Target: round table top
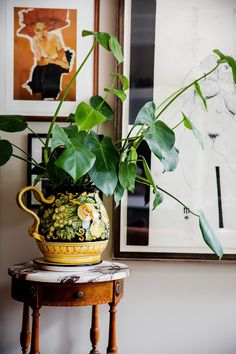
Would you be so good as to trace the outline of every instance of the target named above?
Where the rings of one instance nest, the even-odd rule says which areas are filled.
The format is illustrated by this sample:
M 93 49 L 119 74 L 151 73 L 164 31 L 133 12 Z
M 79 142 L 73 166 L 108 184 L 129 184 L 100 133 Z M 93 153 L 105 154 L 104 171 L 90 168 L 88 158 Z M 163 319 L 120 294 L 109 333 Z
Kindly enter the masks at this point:
M 130 273 L 130 269 L 127 265 L 119 263 L 107 261 L 102 261 L 100 264 L 91 266 L 70 266 L 50 265 L 40 259 L 35 259 L 37 260 L 24 263 L 11 266 L 8 270 L 9 275 L 15 278 L 38 282 L 59 283 L 79 283 L 100 282 L 116 280 L 128 277 Z

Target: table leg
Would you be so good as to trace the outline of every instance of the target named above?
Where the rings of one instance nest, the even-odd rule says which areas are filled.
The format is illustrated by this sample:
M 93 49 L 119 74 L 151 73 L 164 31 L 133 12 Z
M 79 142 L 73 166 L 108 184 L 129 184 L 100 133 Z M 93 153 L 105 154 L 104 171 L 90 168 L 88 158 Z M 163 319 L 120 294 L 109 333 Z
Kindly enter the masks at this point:
M 92 320 L 90 333 L 90 337 L 92 345 L 92 349 L 90 352 L 90 354 L 100 354 L 100 353 L 97 347 L 99 339 L 100 334 L 99 329 L 99 324 L 98 309 L 98 305 L 93 305 L 92 308 Z
M 33 317 L 32 325 L 32 329 L 31 344 L 30 354 L 40 354 L 39 347 L 39 318 L 40 314 L 39 312 L 40 308 L 41 307 L 36 305 L 32 307 L 33 311 L 32 317 Z
M 29 318 L 29 306 L 25 303 L 24 302 L 23 309 L 22 328 L 20 335 L 20 343 L 22 348 L 22 352 L 23 354 L 27 354 L 28 353 L 28 349 L 30 342 L 30 337 Z
M 113 353 L 117 354 L 117 350 L 116 333 L 116 305 L 115 303 L 111 303 L 109 304 L 110 308 L 110 316 L 109 335 L 109 341 L 108 343 L 107 354 L 109 354 Z

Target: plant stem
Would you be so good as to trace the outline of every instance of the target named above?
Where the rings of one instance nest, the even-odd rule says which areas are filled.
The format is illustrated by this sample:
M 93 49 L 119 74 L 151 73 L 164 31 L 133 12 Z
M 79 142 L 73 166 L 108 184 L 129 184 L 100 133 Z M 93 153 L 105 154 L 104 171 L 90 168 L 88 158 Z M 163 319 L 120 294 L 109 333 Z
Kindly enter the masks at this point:
M 172 130 L 176 129 L 179 125 L 181 125 L 184 120 L 183 118 L 179 123 L 172 128 L 171 127 Z
M 122 138 L 124 139 L 120 139 L 118 140 L 113 142 L 115 145 L 121 143 L 123 141 L 127 140 L 127 138 Z M 136 137 L 132 137 L 128 139 L 131 141 L 131 140 L 135 140 L 138 138 Z
M 27 125 L 28 130 L 32 132 L 40 141 L 45 147 L 45 143 L 36 132 L 35 132 L 28 126 Z
M 146 179 L 140 176 L 137 176 L 136 179 L 137 182 L 148 186 L 151 187 L 151 186 L 150 182 Z
M 24 151 L 24 150 L 12 143 L 10 144 L 22 152 L 27 156 L 33 161 L 37 164 L 37 162 L 34 158 L 33 160 L 33 157 Z
M 157 120 L 161 115 L 172 103 L 174 101 L 183 93 L 187 90 L 197 82 L 201 80 L 209 75 L 216 70 L 220 63 L 216 63 L 218 64 L 211 70 L 207 73 L 203 75 L 186 86 L 177 93 L 164 107 L 158 114 L 156 118 Z M 165 100 L 165 101 L 169 99 L 169 98 L 173 96 L 173 93 L 170 97 Z
M 80 72 L 83 67 L 91 54 L 92 53 L 97 42 L 95 39 L 94 42 L 91 48 L 79 67 L 72 78 L 65 91 L 58 105 L 49 127 L 45 144 L 44 154 L 44 158 L 45 164 L 47 164 L 49 159 L 48 156 L 48 148 L 49 142 L 53 128 L 57 118 L 62 105 L 67 95 L 77 76 Z
M 111 92 L 107 92 L 107 93 L 100 104 L 94 109 L 99 112 L 103 104 L 106 100 L 108 97 L 110 93 Z M 111 88 L 113 88 L 115 84 L 115 77 L 112 82 Z M 97 127 L 97 134 L 99 129 L 99 124 Z
M 160 109 L 161 107 L 162 106 L 171 98 L 175 95 L 182 90 L 182 87 L 180 88 L 169 96 L 156 107 L 156 110 Z
M 132 131 L 135 126 L 132 126 L 132 127 L 125 140 L 125 142 L 123 146 L 120 151 L 124 152 L 126 149 L 130 147 L 130 140 L 132 139 L 133 143 L 132 141 L 132 145 L 135 140 L 138 140 L 137 145 L 135 147 L 136 150 L 142 141 L 143 139 L 143 135 L 142 137 L 141 132 L 143 129 L 144 123 L 140 128 L 138 132 L 137 132 L 135 137 L 131 137 L 130 139 L 130 135 Z
M 199 217 L 201 216 L 195 213 L 181 201 L 173 195 L 159 186 L 157 185 L 156 184 L 156 188 L 169 196 L 175 200 L 185 208 L 192 214 L 197 217 Z M 137 182 L 141 183 L 150 187 L 152 187 L 151 183 L 145 178 L 141 177 L 142 176 L 137 176 L 136 178 Z
M 97 106 L 95 110 L 99 111 L 101 108 L 103 104 L 106 100 L 110 94 L 110 92 L 107 92 L 104 98 L 103 97 L 103 101 Z M 112 82 L 111 88 L 114 88 L 115 82 L 115 77 Z
M 46 171 L 46 169 L 38 164 L 31 161 L 27 159 L 25 159 L 17 155 L 13 154 L 12 155 L 12 156 L 26 162 L 27 163 L 37 167 L 41 168 L 41 169 Z
M 175 200 L 185 208 L 192 214 L 197 217 L 199 217 L 201 216 L 195 213 L 181 201 L 173 195 L 159 186 L 158 185 L 155 187 L 158 187 L 156 188 L 169 196 Z

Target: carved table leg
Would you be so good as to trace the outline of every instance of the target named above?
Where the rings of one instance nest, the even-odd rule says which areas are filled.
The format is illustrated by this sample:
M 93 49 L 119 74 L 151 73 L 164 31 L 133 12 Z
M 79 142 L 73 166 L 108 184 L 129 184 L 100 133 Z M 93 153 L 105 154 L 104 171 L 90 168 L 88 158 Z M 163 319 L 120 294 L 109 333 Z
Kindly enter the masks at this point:
M 29 306 L 25 303 L 24 302 L 23 309 L 22 328 L 20 335 L 20 343 L 22 348 L 22 352 L 23 354 L 27 354 L 28 353 L 28 349 L 30 342 L 30 338 L 29 319 Z
M 110 308 L 110 316 L 109 335 L 109 341 L 107 351 L 108 354 L 114 353 L 116 354 L 117 352 L 116 332 L 116 304 L 112 303 L 109 304 Z
M 92 310 L 92 320 L 90 333 L 90 337 L 93 349 L 90 352 L 90 354 L 100 354 L 99 350 L 98 350 L 97 346 L 99 339 L 100 334 L 99 330 L 99 326 L 98 309 L 98 305 L 93 305 Z
M 32 307 L 33 311 L 32 318 L 33 316 L 32 328 L 31 345 L 30 354 L 40 354 L 39 347 L 39 320 L 40 312 L 39 314 L 40 307 L 36 305 Z

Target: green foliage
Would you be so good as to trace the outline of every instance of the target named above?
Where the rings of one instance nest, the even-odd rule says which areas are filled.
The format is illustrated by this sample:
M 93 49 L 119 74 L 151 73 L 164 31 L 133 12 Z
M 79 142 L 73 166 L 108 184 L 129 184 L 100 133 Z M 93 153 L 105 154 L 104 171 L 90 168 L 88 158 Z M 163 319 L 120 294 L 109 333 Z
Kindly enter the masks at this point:
M 119 64 L 123 62 L 123 55 L 121 49 L 121 47 L 117 39 L 113 35 L 109 33 L 100 32 L 84 31 L 86 30 L 82 31 L 82 35 L 83 37 L 91 35 L 94 36 L 98 43 L 104 48 L 109 51 L 112 51 L 113 54 L 116 59 L 117 59 L 118 63 Z
M 13 150 L 11 143 L 7 140 L 0 140 L 0 152 L 1 150 L 0 159 L 0 166 L 4 165 L 10 158 L 12 156 Z
M 7 132 L 13 132 L 11 133 L 22 131 L 26 129 L 28 125 L 25 119 L 25 117 L 18 115 L 10 115 L 8 116 L 4 115 L 0 115 L 0 130 Z
M 119 179 L 120 183 L 123 188 L 132 192 L 134 192 L 135 186 L 135 182 L 137 174 L 137 167 L 136 163 L 125 161 L 126 162 L 121 162 L 119 168 Z
M 207 110 L 207 102 L 202 92 L 198 82 L 196 81 L 195 80 L 194 85 L 195 89 L 198 95 L 202 101 L 206 110 Z
M 109 196 L 113 195 L 117 184 L 118 180 L 117 172 L 119 164 L 119 154 L 110 137 L 104 137 L 101 142 L 99 138 L 93 131 L 86 137 L 86 144 L 91 152 L 95 155 L 96 159 L 94 164 L 88 173 L 91 179 L 95 186 L 101 190 L 105 195 Z
M 161 193 L 157 190 L 155 192 L 155 196 L 153 202 L 153 206 L 152 210 L 153 210 L 159 205 L 163 202 L 163 194 Z
M 177 161 L 177 151 L 174 147 L 175 139 L 175 134 L 172 129 L 171 129 L 162 121 L 158 120 L 158 121 L 153 122 L 149 125 L 147 129 L 143 131 L 143 135 L 150 149 L 162 163 L 166 171 L 171 171 L 175 169 Z
M 84 175 L 91 169 L 95 161 L 95 157 L 93 153 L 87 148 L 84 145 L 81 141 L 74 136 L 69 138 L 64 130 L 57 125 L 55 125 L 52 134 L 52 152 L 58 147 L 63 147 L 63 151 L 60 153 L 59 157 L 55 159 L 55 165 L 60 168 L 67 172 L 72 178 L 75 183 Z
M 223 255 L 223 251 L 221 246 L 219 242 L 209 224 L 203 212 L 200 213 L 199 223 L 200 229 L 202 233 L 203 238 L 206 243 L 217 256 L 221 259 Z
M 195 137 L 202 147 L 203 149 L 204 147 L 203 140 L 202 136 L 200 132 L 193 123 L 194 122 L 191 122 L 189 118 L 182 112 L 183 118 L 183 120 L 184 126 L 188 129 L 192 130 Z
M 60 168 L 55 164 L 56 162 L 56 158 L 55 154 L 51 154 L 50 157 L 49 161 L 47 165 L 47 172 L 50 177 L 51 183 L 53 184 L 54 188 L 56 188 L 60 186 L 65 182 L 66 178 L 66 172 L 64 169 Z
M 98 110 L 102 115 L 106 117 L 107 120 L 112 120 L 114 115 L 112 108 L 109 105 L 101 96 L 95 95 L 97 96 L 92 96 L 90 99 L 90 105 L 95 109 L 93 110 Z
M 220 59 L 219 63 L 226 63 L 231 67 L 234 83 L 236 83 L 236 62 L 234 58 L 230 56 L 224 55 L 220 50 L 216 49 L 212 51 L 218 55 Z
M 125 191 L 123 187 L 121 185 L 119 181 L 119 179 L 116 186 L 116 187 L 114 191 L 114 196 L 115 206 L 117 207 L 119 205 L 122 198 L 124 194 L 124 190 Z
M 141 157 L 143 164 L 143 166 L 145 174 L 145 175 L 150 186 L 155 190 L 156 188 L 156 186 L 153 178 L 149 167 L 147 163 L 145 158 L 142 155 Z
M 123 102 L 125 101 L 127 96 L 126 97 L 126 93 L 122 90 L 117 89 L 113 88 L 105 88 L 104 91 L 106 91 L 106 92 L 114 94 L 116 96 Z
M 80 131 L 90 130 L 91 129 L 95 126 L 100 124 L 106 121 L 107 120 L 106 116 L 102 114 L 102 113 L 95 109 L 91 106 L 84 102 L 81 102 L 78 106 L 75 113 L 75 121 L 77 126 Z
M 150 126 L 151 125 L 155 122 L 156 106 L 154 102 L 147 102 L 140 110 L 134 122 L 134 125 L 144 125 L 146 124 Z
M 82 31 L 82 37 L 93 36 L 95 42 L 77 70 L 75 75 L 69 84 L 56 110 L 49 127 L 44 149 L 44 161 L 41 163 L 34 160 L 29 156 L 20 157 L 13 152 L 13 148 L 21 150 L 7 140 L 0 140 L 0 165 L 4 165 L 12 156 L 20 158 L 33 166 L 34 173 L 38 175 L 37 180 L 47 177 L 53 188 L 75 185 L 82 186 L 93 186 L 98 188 L 107 196 L 113 196 L 117 207 L 125 191 L 134 192 L 137 182 L 149 187 L 152 189 L 151 199 L 153 210 L 163 201 L 163 193 L 173 198 L 193 214 L 199 217 L 199 226 L 204 240 L 220 259 L 223 254 L 222 249 L 203 213 L 198 215 L 193 212 L 183 203 L 173 195 L 156 184 L 155 180 L 145 158 L 139 154 L 138 146 L 144 141 L 158 163 L 162 164 L 164 171 L 173 171 L 177 167 L 179 159 L 179 152 L 175 144 L 175 128 L 181 125 L 192 131 L 199 143 L 203 146 L 201 133 L 186 115 L 182 113 L 183 118 L 174 128 L 170 128 L 161 118 L 162 114 L 168 109 L 170 105 L 189 89 L 193 88 L 207 110 L 207 102 L 198 83 L 216 70 L 220 64 L 227 63 L 231 68 L 234 81 L 236 84 L 236 63 L 233 57 L 225 55 L 218 50 L 213 50 L 219 57 L 218 64 L 210 71 L 188 85 L 180 89 L 166 99 L 157 107 L 154 102 L 147 102 L 140 110 L 128 135 L 118 142 L 114 142 L 109 136 L 100 137 L 93 129 L 97 131 L 100 124 L 113 119 L 113 110 L 107 102 L 108 95 L 112 95 L 124 102 L 127 96 L 127 91 L 129 87 L 129 80 L 121 73 L 112 73 L 113 83 L 111 87 L 103 89 L 106 93 L 104 98 L 97 95 L 90 98 L 89 103 L 83 101 L 79 103 L 75 111 L 70 113 L 67 119 L 67 125 L 62 127 L 55 124 L 61 107 L 71 86 L 97 45 L 112 53 L 118 64 L 122 63 L 123 56 L 119 42 L 112 34 L 103 32 Z M 11 133 L 19 132 L 29 128 L 24 117 L 18 115 L 2 116 L 0 118 L 0 130 Z M 140 165 L 145 175 L 139 173 Z
M 119 79 L 122 85 L 123 92 L 124 91 L 125 91 L 129 89 L 129 81 L 126 76 L 122 75 L 124 74 L 116 73 L 111 73 L 111 76 L 115 78 L 116 76 Z

